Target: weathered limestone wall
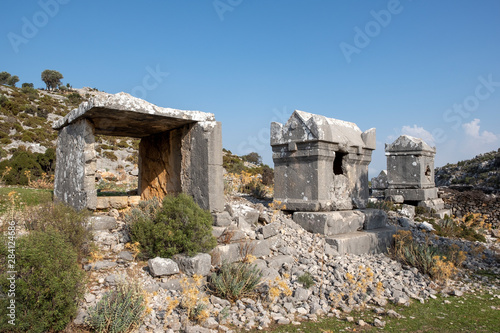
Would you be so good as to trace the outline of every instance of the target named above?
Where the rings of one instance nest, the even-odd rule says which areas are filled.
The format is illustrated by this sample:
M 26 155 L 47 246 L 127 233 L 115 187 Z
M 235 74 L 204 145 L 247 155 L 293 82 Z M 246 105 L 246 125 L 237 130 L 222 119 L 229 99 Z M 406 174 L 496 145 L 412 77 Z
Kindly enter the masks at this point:
M 336 174 L 334 163 L 336 154 L 344 154 L 335 151 L 339 149 L 338 145 L 324 142 L 315 142 L 304 144 L 296 144 L 297 150 L 290 151 L 287 145 L 273 147 L 273 159 L 275 166 L 275 197 L 291 210 L 310 211 L 348 210 L 353 208 L 353 203 L 358 208 L 364 208 L 369 197 L 368 176 L 368 166 L 371 160 L 371 152 L 359 155 L 355 152 L 345 153 L 342 163 L 342 174 Z
M 353 204 L 358 208 L 365 208 L 367 204 L 369 196 L 368 167 L 371 160 L 371 151 L 366 151 L 361 154 L 354 152 L 350 152 L 348 156 L 347 169 L 348 179 L 350 183 L 349 187 L 352 191 L 351 196 Z
M 387 157 L 388 179 L 388 184 L 389 188 L 430 188 L 435 187 L 434 180 L 434 157 L 425 155 L 420 152 L 399 153 L 391 153 Z
M 285 145 L 281 146 L 273 146 L 273 159 L 275 167 L 275 199 L 285 204 L 289 210 L 329 210 L 325 207 L 330 205 L 331 189 L 330 184 L 333 183 L 333 168 L 334 152 L 328 150 L 324 143 L 314 142 L 316 143 L 297 143 L 292 149 Z M 329 181 L 320 182 L 319 179 L 326 179 Z
M 215 212 L 222 212 L 224 208 L 222 153 L 222 139 L 221 122 L 207 121 L 205 122 L 198 122 L 190 126 L 189 134 L 184 137 L 182 145 L 182 172 L 181 177 L 182 191 L 193 196 L 194 200 L 203 208 Z
M 139 180 L 138 189 L 142 200 L 147 200 L 153 197 L 157 197 L 161 199 L 168 194 L 177 194 L 182 191 L 181 180 L 181 159 L 182 161 L 181 149 L 182 139 L 185 134 L 185 130 L 180 128 L 142 138 L 139 147 Z
M 57 161 L 55 174 L 54 189 L 54 196 L 56 200 L 65 202 L 77 209 L 85 209 L 83 208 L 95 209 L 97 202 L 97 194 L 94 183 L 95 182 L 96 158 L 94 147 L 94 127 L 87 119 L 80 119 L 60 130 L 57 142 L 56 157 Z

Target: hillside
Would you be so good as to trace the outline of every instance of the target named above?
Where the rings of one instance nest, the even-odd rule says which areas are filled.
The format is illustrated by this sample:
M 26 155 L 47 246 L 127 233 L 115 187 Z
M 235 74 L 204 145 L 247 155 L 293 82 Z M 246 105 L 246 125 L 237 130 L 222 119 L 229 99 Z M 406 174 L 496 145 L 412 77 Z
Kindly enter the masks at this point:
M 493 190 L 496 191 L 500 190 L 500 149 L 497 151 L 493 151 L 478 155 L 472 159 L 459 162 L 455 164 L 449 164 L 435 169 L 435 181 L 437 186 L 445 186 L 471 188 L 480 189 L 489 191 Z
M 107 93 L 90 88 L 49 91 L 28 87 L 18 88 L 10 86 L 0 85 L 0 172 L 1 180 L 8 185 L 20 184 L 27 185 L 30 181 L 24 173 L 29 170 L 32 180 L 40 178 L 43 171 L 50 176 L 54 173 L 57 132 L 52 129 L 52 125 L 85 100 L 93 96 Z M 95 147 L 97 155 L 97 188 L 103 191 L 127 191 L 136 188 L 137 184 L 139 139 L 97 135 Z M 262 163 L 262 158 L 255 152 L 240 157 L 224 149 L 224 161 L 226 193 L 242 192 L 261 197 L 269 196 L 272 191 L 273 169 Z M 13 169 L 7 174 L 2 175 L 8 166 Z
M 0 85 L 0 165 L 3 166 L 0 171 L 4 170 L 8 160 L 12 159 L 15 153 L 21 151 L 26 151 L 30 158 L 39 159 L 39 154 L 44 154 L 49 149 L 56 149 L 57 131 L 52 129 L 53 123 L 63 117 L 70 111 L 75 108 L 83 101 L 95 95 L 104 93 L 92 88 L 68 89 L 56 91 L 49 91 L 27 87 L 19 88 L 4 85 Z M 97 170 L 102 174 L 111 173 L 126 178 L 137 174 L 137 152 L 139 139 L 104 136 L 97 135 L 95 148 L 98 156 Z M 7 184 L 14 182 L 14 178 L 18 183 L 21 177 L 5 177 Z M 36 168 L 31 170 L 34 177 L 38 176 Z M 24 177 L 20 182 L 23 186 L 27 181 Z

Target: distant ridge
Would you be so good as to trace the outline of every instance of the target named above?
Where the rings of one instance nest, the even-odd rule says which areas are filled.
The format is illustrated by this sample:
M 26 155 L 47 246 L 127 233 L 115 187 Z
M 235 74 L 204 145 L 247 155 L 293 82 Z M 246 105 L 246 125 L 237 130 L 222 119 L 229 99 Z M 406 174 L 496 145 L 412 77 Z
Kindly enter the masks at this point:
M 438 187 L 449 187 L 460 190 L 467 190 L 476 189 L 488 192 L 500 192 L 500 149 L 479 155 L 469 160 L 461 161 L 455 164 L 448 164 L 442 167 L 435 168 L 435 182 Z

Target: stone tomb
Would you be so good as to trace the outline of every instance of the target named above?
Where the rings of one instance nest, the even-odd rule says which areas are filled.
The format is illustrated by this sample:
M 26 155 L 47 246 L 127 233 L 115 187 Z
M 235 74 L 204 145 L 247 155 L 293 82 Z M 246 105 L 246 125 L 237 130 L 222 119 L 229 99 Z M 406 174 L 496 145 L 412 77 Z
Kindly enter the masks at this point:
M 300 111 L 294 111 L 286 124 L 271 123 L 271 143 L 275 168 L 275 200 L 280 202 L 284 210 L 294 211 L 293 220 L 309 231 L 330 236 L 326 239 L 340 253 L 362 253 L 383 251 L 390 242 L 393 230 L 386 228 L 386 215 L 383 211 L 365 209 L 369 195 L 368 178 L 368 166 L 371 160 L 371 155 L 376 145 L 375 128 L 362 132 L 356 124 Z
M 349 210 L 354 207 L 361 208 L 365 207 L 369 195 L 368 180 L 368 166 L 371 160 L 371 155 L 375 147 L 375 128 L 362 133 L 356 124 L 309 113 L 301 111 L 295 111 L 285 125 L 273 122 L 271 126 L 271 143 L 275 168 L 275 199 L 282 202 L 288 210 L 299 211 L 322 211 Z
M 59 131 L 56 154 L 57 160 L 55 176 L 54 197 L 78 209 L 96 209 L 97 201 L 97 192 L 95 188 L 96 153 L 94 147 L 94 134 L 140 138 L 139 159 L 138 191 L 142 200 L 183 192 L 191 195 L 202 208 L 212 211 L 222 211 L 224 205 L 222 171 L 222 149 L 221 124 L 216 121 L 213 114 L 196 111 L 186 111 L 159 107 L 124 93 L 119 93 L 114 95 L 104 94 L 92 98 L 55 123 L 53 127 Z
M 439 216 L 443 217 L 450 212 L 444 209 L 444 203 L 442 199 L 438 198 L 437 190 L 434 180 L 434 159 L 436 152 L 436 148 L 430 146 L 421 139 L 406 135 L 402 135 L 391 144 L 386 144 L 385 150 L 387 158 L 387 184 L 388 188 L 385 192 L 387 200 L 397 196 L 402 196 L 405 203 L 421 206 L 430 209 L 434 209 Z

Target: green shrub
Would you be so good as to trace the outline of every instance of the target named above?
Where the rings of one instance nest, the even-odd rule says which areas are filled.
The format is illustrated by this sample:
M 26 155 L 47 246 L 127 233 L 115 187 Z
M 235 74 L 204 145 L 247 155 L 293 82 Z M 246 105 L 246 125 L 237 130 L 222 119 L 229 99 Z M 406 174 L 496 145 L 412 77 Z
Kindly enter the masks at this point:
M 131 222 L 130 227 L 130 235 L 133 242 L 139 242 L 141 246 L 141 255 L 144 259 L 158 256 L 163 257 L 170 257 L 176 254 L 186 252 L 189 256 L 199 252 L 207 252 L 216 246 L 216 240 L 212 235 L 212 218 L 210 213 L 201 209 L 190 196 L 182 193 L 176 196 L 167 196 L 163 201 L 162 205 L 155 214 L 153 218 L 151 212 L 143 213 L 133 212 L 127 219 Z
M 23 130 L 23 128 L 21 124 L 17 122 L 15 124 L 14 122 L 13 128 L 18 132 L 22 132 Z
M 49 231 L 53 231 L 58 233 L 67 241 L 71 244 L 81 258 L 89 254 L 92 240 L 92 233 L 87 227 L 90 212 L 84 210 L 78 211 L 71 207 L 63 203 L 47 203 L 29 209 L 26 213 L 25 225 L 28 230 L 45 232 Z
M 128 214 L 124 216 L 124 220 L 126 224 L 130 226 L 138 222 L 142 222 L 153 221 L 158 212 L 161 208 L 161 203 L 157 197 L 152 197 L 154 198 L 144 201 L 140 201 L 137 207 L 132 209 Z
M 104 151 L 103 154 L 104 157 L 110 159 L 112 161 L 117 161 L 118 158 L 117 157 L 113 152 L 108 151 Z
M 36 332 L 59 331 L 65 328 L 72 318 L 76 315 L 77 305 L 83 295 L 85 278 L 85 274 L 78 266 L 76 253 L 63 237 L 55 232 L 34 232 L 16 239 L 15 265 L 16 275 L 15 302 L 16 310 L 15 326 L 10 325 L 7 321 L 7 306 L 8 298 L 0 298 L 0 332 Z M 6 295 L 9 288 L 8 274 L 2 268 L 0 275 L 0 288 L 2 293 Z M 5 267 L 8 251 L 6 244 L 3 239 L 0 243 L 0 266 Z
M 24 106 L 24 112 L 31 115 L 36 115 L 37 111 L 37 107 L 30 104 L 28 104 Z
M 39 164 L 36 162 L 36 158 L 34 154 L 28 151 L 18 148 L 13 154 L 10 160 L 0 162 L 0 170 L 5 170 L 9 165 L 12 169 L 4 178 L 4 180 L 7 185 L 28 185 L 28 179 L 26 175 L 25 176 L 25 171 L 30 171 L 33 178 L 41 176 L 42 170 Z
M 138 155 L 136 154 L 132 154 L 128 156 L 127 156 L 125 160 L 126 161 L 136 164 L 138 163 Z
M 2 107 L 6 105 L 6 104 L 9 100 L 5 95 L 1 94 L 0 95 L 0 106 L 2 106 Z
M 128 148 L 129 146 L 129 145 L 126 140 L 120 140 L 117 144 L 118 147 L 123 148 Z
M 251 296 L 260 282 L 262 277 L 262 271 L 255 265 L 247 263 L 240 262 L 236 263 L 223 263 L 219 270 L 211 275 L 209 281 L 209 287 L 213 292 L 223 298 L 234 301 L 243 297 Z
M 77 106 L 81 103 L 83 99 L 82 98 L 80 94 L 76 92 L 70 93 L 67 97 L 68 100 L 72 105 Z
M 305 273 L 299 277 L 298 277 L 297 281 L 300 283 L 307 289 L 314 285 L 315 283 L 313 278 L 309 272 L 307 272 Z
M 33 132 L 27 131 L 22 134 L 21 140 L 25 142 L 33 142 L 34 140 L 33 141 L 32 135 L 34 135 L 34 133 Z
M 265 198 L 267 194 L 267 192 L 264 185 L 258 179 L 254 179 L 249 183 L 244 185 L 242 184 L 239 189 L 240 192 L 250 194 L 256 198 Z
M 49 175 L 53 174 L 55 167 L 55 150 L 52 148 L 47 149 L 44 154 L 38 153 L 32 153 L 23 146 L 21 146 L 17 149 L 14 149 L 12 157 L 8 160 L 0 162 L 0 172 L 10 166 L 12 169 L 4 178 L 5 183 L 8 185 L 28 185 L 28 178 L 25 173 L 26 171 L 30 171 L 31 175 L 31 180 L 34 180 L 42 176 L 43 171 Z
M 274 183 L 274 170 L 270 167 L 269 166 L 264 164 L 261 168 L 262 168 L 261 172 L 262 176 L 262 183 L 265 185 L 273 185 Z
M 90 309 L 88 318 L 86 319 L 86 323 L 89 327 L 97 332 L 105 333 L 110 332 L 116 333 L 121 332 L 129 332 L 135 327 L 139 325 L 143 313 L 145 309 L 143 293 L 137 285 L 132 285 L 121 282 L 117 284 L 117 289 L 106 293 L 96 306 Z

